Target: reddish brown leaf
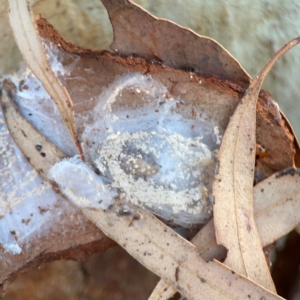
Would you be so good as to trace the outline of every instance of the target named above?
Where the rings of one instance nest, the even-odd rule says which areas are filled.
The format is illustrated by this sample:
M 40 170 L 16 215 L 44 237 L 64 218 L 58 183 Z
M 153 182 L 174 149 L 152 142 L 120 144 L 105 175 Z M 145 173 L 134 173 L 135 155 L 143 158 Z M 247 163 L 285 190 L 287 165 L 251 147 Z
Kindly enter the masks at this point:
M 136 54 L 147 59 L 163 63 L 175 69 L 189 69 L 203 75 L 214 75 L 235 82 L 249 83 L 249 76 L 236 60 L 219 44 L 215 41 L 207 37 L 203 37 L 186 28 L 181 27 L 167 20 L 159 19 L 151 15 L 130 1 L 126 0 L 101 0 L 108 11 L 113 28 L 114 34 L 114 41 L 111 46 L 112 50 L 118 53 L 129 55 Z

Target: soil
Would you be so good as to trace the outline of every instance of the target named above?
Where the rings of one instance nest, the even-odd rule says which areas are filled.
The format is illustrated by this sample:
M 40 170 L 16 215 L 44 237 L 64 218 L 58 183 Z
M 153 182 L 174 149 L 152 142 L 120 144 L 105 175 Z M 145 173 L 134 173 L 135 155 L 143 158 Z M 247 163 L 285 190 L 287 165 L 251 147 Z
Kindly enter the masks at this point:
M 148 299 L 159 278 L 141 265 L 135 260 L 124 250 L 120 246 L 109 248 L 106 252 L 92 255 L 85 260 L 79 262 L 67 260 L 61 260 L 50 263 L 44 266 L 33 269 L 29 272 L 20 276 L 8 287 L 6 295 L 2 298 L 5 300 L 29 300 L 45 300 L 50 299 L 63 300 L 67 299 L 80 300 L 106 299 L 115 300 L 137 300 Z

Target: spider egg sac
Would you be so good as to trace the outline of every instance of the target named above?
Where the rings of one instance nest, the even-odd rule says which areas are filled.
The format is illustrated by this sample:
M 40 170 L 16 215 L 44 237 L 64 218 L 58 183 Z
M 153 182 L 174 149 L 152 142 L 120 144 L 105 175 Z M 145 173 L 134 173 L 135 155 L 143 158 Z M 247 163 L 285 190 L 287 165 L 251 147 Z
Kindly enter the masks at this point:
M 215 150 L 219 147 L 220 137 L 216 126 L 203 118 L 196 116 L 190 119 L 181 116 L 181 108 L 186 105 L 184 101 L 172 98 L 168 92 L 167 88 L 150 76 L 136 73 L 120 77 L 100 95 L 96 106 L 87 118 L 92 121 L 86 124 L 82 137 L 85 155 L 99 170 L 102 175 L 110 180 L 110 188 L 114 188 L 121 192 L 120 197 L 145 208 L 166 221 L 188 228 L 194 224 L 204 223 L 210 216 L 212 207 L 211 190 L 214 175 L 215 161 Z

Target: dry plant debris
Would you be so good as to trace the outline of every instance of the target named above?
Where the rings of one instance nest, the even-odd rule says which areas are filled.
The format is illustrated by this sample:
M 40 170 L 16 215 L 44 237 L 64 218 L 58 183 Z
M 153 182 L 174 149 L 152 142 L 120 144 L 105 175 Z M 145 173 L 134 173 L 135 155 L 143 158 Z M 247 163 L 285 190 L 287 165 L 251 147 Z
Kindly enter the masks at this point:
M 253 183 L 255 159 L 255 152 L 256 102 L 264 79 L 275 62 L 287 51 L 300 42 L 299 38 L 288 43 L 281 49 L 274 56 L 266 65 L 253 81 L 237 108 L 230 121 L 223 138 L 219 153 L 219 166 L 213 187 L 215 196 L 214 215 L 217 241 L 229 250 L 225 263 L 229 266 L 248 277 L 271 290 L 276 291 L 263 253 L 261 244 L 254 220 L 253 207 Z M 255 264 L 253 261 L 255 257 Z
M 40 81 L 42 81 L 45 88 L 56 104 L 59 109 L 64 121 L 77 148 L 80 155 L 82 155 L 81 145 L 77 137 L 75 122 L 72 108 L 73 108 L 72 100 L 66 90 L 62 85 L 53 72 L 50 66 L 43 46 L 39 37 L 34 23 L 31 21 L 32 17 L 30 13 L 21 13 L 24 11 L 28 11 L 30 5 L 25 1 L 9 1 L 9 17 L 11 26 L 14 33 L 15 41 L 16 41 L 26 63 Z
M 144 209 L 133 204 L 116 192 L 114 202 L 103 209 L 103 203 L 95 203 L 93 195 L 87 195 L 84 190 L 76 189 L 77 183 L 70 179 L 72 173 L 85 174 L 87 179 L 86 186 L 95 192 L 99 179 L 90 165 L 76 158 L 62 159 L 67 156 L 26 121 L 15 104 L 16 88 L 8 79 L 3 82 L 2 110 L 10 133 L 21 150 L 43 179 L 53 181 L 56 189 L 109 237 L 118 243 L 140 262 L 164 280 L 152 294 L 151 299 L 166 299 L 176 290 L 189 299 L 283 299 L 276 294 L 263 253 L 262 248 L 293 229 L 300 221 L 298 213 L 299 201 L 299 172 L 295 168 L 299 159 L 299 147 L 291 129 L 284 117 L 277 109 L 265 109 L 273 105 L 270 96 L 260 90 L 264 78 L 275 61 L 286 51 L 299 42 L 299 38 L 290 42 L 276 54 L 253 81 L 228 52 L 209 38 L 201 37 L 168 21 L 156 19 L 129 1 L 122 0 L 104 1 L 114 28 L 115 41 L 112 45 L 113 53 L 90 51 L 73 45 L 64 41 L 52 27 L 40 17 L 33 23 L 25 0 L 9 0 L 12 29 L 23 55 L 32 71 L 56 103 L 82 159 L 84 155 L 78 141 L 84 129 L 76 117 L 96 107 L 95 95 L 99 94 L 119 76 L 129 73 L 149 74 L 168 88 L 167 98 L 178 97 L 186 104 L 180 113 L 192 118 L 196 108 L 201 107 L 201 111 L 217 125 L 223 137 L 218 156 L 219 161 L 213 191 L 215 199 L 214 220 L 209 222 L 192 241 L 197 248 Z M 67 74 L 54 75 L 49 62 L 49 40 L 56 45 L 64 67 L 71 66 L 76 59 L 76 67 Z M 255 144 L 258 140 L 268 151 L 267 157 L 255 163 Z M 284 224 L 276 224 L 276 230 L 267 226 L 280 218 Z M 203 258 L 207 259 L 226 258 L 224 264 L 217 261 L 206 262 Z M 126 105 L 135 105 L 134 99 L 125 95 Z M 31 149 L 41 144 L 45 155 Z M 275 155 L 276 151 L 283 147 L 288 155 Z M 78 83 L 86 85 L 86 89 L 78 91 Z M 253 178 L 257 181 L 265 180 L 253 187 Z M 214 233 L 218 242 L 227 248 L 216 245 Z M 80 78 L 75 84 L 69 78 Z M 265 197 L 268 201 L 259 201 Z M 137 22 L 143 25 L 137 27 Z

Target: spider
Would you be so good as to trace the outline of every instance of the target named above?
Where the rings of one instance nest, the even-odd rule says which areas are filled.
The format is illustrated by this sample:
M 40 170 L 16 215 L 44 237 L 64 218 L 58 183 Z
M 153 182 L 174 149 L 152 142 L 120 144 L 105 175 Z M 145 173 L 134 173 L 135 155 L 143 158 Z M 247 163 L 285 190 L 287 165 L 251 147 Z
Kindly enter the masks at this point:
M 267 150 L 261 145 L 260 144 L 256 144 L 256 159 L 260 159 L 264 158 L 267 154 Z

